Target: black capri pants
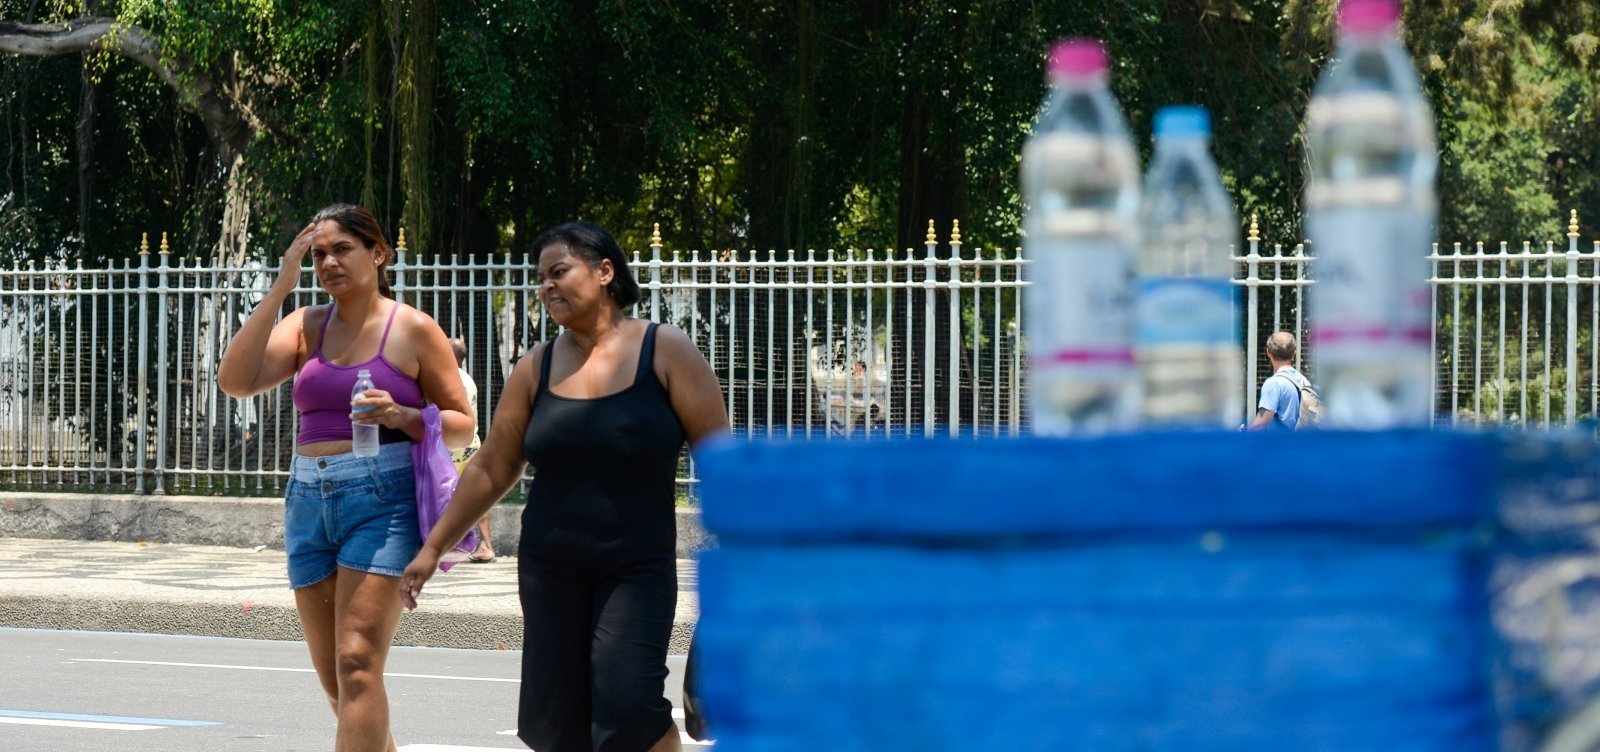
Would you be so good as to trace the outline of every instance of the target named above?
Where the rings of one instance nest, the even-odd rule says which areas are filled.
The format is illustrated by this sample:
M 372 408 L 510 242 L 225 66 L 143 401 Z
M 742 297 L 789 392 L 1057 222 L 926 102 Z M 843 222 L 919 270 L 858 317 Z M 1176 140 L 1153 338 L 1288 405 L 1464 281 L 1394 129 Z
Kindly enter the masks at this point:
M 677 586 L 676 560 L 668 558 L 633 561 L 602 569 L 568 562 L 523 555 L 518 561 L 519 595 L 524 618 L 524 648 L 518 718 L 518 738 L 538 752 L 644 752 L 674 727 L 670 702 L 665 698 L 666 659 L 676 606 Z

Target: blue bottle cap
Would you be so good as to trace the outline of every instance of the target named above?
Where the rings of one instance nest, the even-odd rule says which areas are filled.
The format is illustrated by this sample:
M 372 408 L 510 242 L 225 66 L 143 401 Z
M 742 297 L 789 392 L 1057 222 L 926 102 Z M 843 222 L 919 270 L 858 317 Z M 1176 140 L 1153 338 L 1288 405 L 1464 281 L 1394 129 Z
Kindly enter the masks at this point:
M 1154 134 L 1158 137 L 1211 136 L 1211 123 L 1209 113 L 1204 107 L 1195 105 L 1178 105 L 1165 107 L 1157 111 L 1154 120 Z

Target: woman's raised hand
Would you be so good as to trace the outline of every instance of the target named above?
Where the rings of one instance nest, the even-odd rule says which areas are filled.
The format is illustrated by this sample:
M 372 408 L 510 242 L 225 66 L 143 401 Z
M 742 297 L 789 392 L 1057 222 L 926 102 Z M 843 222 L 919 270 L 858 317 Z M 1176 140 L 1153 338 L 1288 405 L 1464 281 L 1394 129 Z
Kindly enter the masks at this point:
M 308 252 L 317 233 L 316 224 L 308 224 L 294 239 L 284 254 L 279 273 L 279 279 L 289 278 L 297 285 L 299 280 L 303 261 Z

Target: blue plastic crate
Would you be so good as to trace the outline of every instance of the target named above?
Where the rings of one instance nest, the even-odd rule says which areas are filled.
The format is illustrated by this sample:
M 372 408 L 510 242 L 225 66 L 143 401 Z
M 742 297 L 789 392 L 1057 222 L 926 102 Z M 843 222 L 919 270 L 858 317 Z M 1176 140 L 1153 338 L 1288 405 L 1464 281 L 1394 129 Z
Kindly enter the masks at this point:
M 704 692 L 724 750 L 1316 750 L 1486 750 L 1495 748 L 1485 590 L 1485 543 L 1500 450 L 1494 438 L 1432 433 L 1353 434 L 1326 432 L 1312 435 L 1164 434 L 1057 441 L 724 444 L 700 456 L 704 519 L 721 546 L 702 559 L 699 641 Z

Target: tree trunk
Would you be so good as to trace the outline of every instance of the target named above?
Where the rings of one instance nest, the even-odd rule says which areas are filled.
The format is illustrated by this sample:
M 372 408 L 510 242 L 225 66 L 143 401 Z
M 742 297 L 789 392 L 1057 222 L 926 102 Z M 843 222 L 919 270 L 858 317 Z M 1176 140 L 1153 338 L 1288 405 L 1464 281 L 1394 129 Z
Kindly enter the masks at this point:
M 177 92 L 184 107 L 198 114 L 214 138 L 234 152 L 243 151 L 260 127 L 215 81 L 208 72 L 197 69 L 190 60 L 165 56 L 160 52 L 160 40 L 141 27 L 131 25 L 117 26 L 114 18 L 90 17 L 63 24 L 28 24 L 0 21 L 0 52 L 28 56 L 53 56 L 97 50 L 113 51 L 149 69 Z
M 403 50 L 399 96 L 402 146 L 401 170 L 404 198 L 403 223 L 412 239 L 411 250 L 416 257 L 429 250 L 438 251 L 433 231 L 431 162 L 436 51 L 437 10 L 433 0 L 411 0 L 405 45 Z
M 238 266 L 248 259 L 247 241 L 251 209 L 248 175 L 244 169 L 244 156 L 235 153 L 228 164 L 221 227 L 213 257 L 216 261 L 228 266 Z
M 95 111 L 97 96 L 97 87 L 90 70 L 88 59 L 85 55 L 81 74 L 80 95 L 80 114 L 77 133 L 78 225 L 79 242 L 87 248 L 89 241 L 89 230 L 93 199 L 92 174 L 94 143 Z

